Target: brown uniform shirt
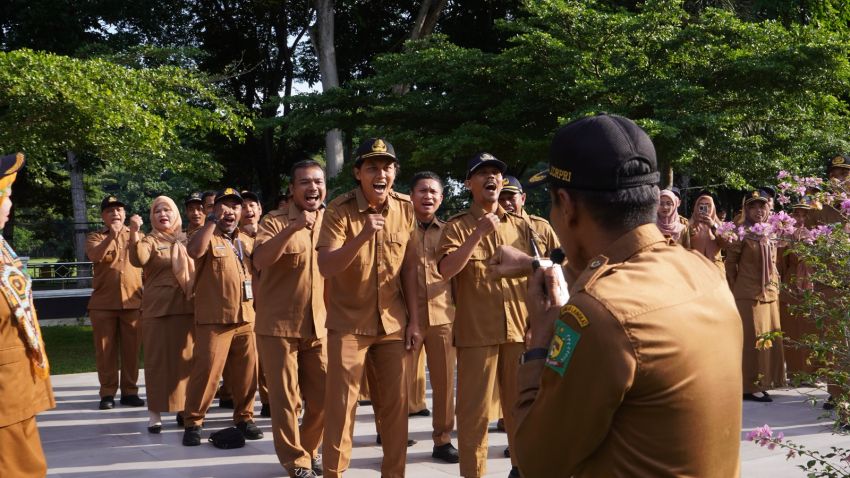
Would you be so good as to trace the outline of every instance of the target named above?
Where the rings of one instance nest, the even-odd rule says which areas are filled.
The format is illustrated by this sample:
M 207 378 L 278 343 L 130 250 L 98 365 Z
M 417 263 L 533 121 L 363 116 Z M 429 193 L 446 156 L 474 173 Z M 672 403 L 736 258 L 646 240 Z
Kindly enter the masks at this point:
M 413 208 L 409 196 L 391 191 L 382 212 L 386 225 L 364 244 L 348 268 L 328 280 L 327 329 L 346 333 L 373 336 L 395 333 L 407 326 L 407 311 L 402 291 L 401 268 L 407 245 L 415 225 Z M 355 237 L 363 230 L 370 208 L 359 187 L 334 199 L 326 210 L 316 247 L 340 247 L 346 241 Z
M 93 262 L 93 291 L 87 309 L 117 310 L 124 309 L 139 309 L 142 301 L 142 284 L 141 269 L 132 265 L 129 260 L 129 229 L 125 227 L 116 239 L 112 240 L 103 258 L 98 262 Z M 87 234 L 86 252 L 88 256 L 91 250 L 109 236 L 109 229 L 105 228 L 99 231 Z
M 259 335 L 298 338 L 323 338 L 326 334 L 326 311 L 324 301 L 324 279 L 319 272 L 315 248 L 322 222 L 324 211 L 320 209 L 312 229 L 304 228 L 294 233 L 285 244 L 280 258 L 262 271 L 262 278 L 257 293 L 255 332 Z M 299 218 L 300 212 L 293 202 L 291 202 L 287 210 L 275 210 L 264 216 L 260 223 L 256 241 L 257 246 L 270 240 Z
M 186 230 L 186 234 L 187 238 L 189 238 L 196 232 L 200 230 L 203 226 L 193 227 L 190 225 Z
M 519 377 L 517 457 L 522 475 L 532 477 L 622 477 L 691 476 L 727 478 L 739 475 L 739 449 L 742 412 L 742 328 L 736 305 L 718 268 L 704 257 L 671 245 L 652 223 L 629 232 L 614 243 L 603 255 L 595 257 L 570 288 L 571 298 L 561 315 L 547 360 L 532 360 L 521 367 Z
M 170 315 L 192 314 L 194 310 L 192 301 L 187 299 L 173 272 L 171 260 L 171 254 L 172 244 L 152 236 L 146 236 L 129 248 L 129 259 L 131 264 L 136 267 L 141 267 L 144 273 L 144 294 L 142 300 L 142 312 L 145 317 L 160 317 Z
M 521 210 L 521 216 L 528 221 L 530 226 L 536 235 L 536 239 L 540 248 L 540 252 L 543 257 L 548 257 L 553 250 L 560 247 L 559 241 L 549 222 L 544 218 L 534 215 L 529 215 L 525 210 Z
M 253 300 L 244 300 L 243 282 L 251 279 L 252 264 L 250 257 L 252 253 L 254 240 L 237 229 L 233 242 L 216 228 L 203 256 L 195 260 L 196 266 L 195 297 L 195 324 L 235 324 L 245 322 L 253 322 L 255 317 L 253 305 Z M 240 242 L 242 259 L 239 258 L 239 246 Z
M 455 317 L 455 306 L 453 298 L 451 281 L 443 279 L 438 270 L 439 250 L 439 242 L 445 223 L 436 217 L 427 227 L 417 225 L 409 246 L 414 247 L 418 260 L 417 265 L 417 299 L 420 321 L 424 325 L 427 318 L 427 325 L 434 326 L 452 323 Z
M 527 311 L 525 301 L 527 279 L 494 279 L 487 275 L 487 266 L 498 245 L 510 245 L 522 251 L 531 253 L 531 229 L 521 216 L 509 213 L 499 206 L 496 214 L 501 220 L 496 231 L 481 239 L 464 268 L 453 278 L 457 310 L 453 333 L 455 346 L 483 346 L 514 342 L 523 342 L 526 329 Z M 439 254 L 441 258 L 457 250 L 476 229 L 478 221 L 486 212 L 474 203 L 467 211 L 454 216 L 449 220 L 441 236 Z
M 769 280 L 763 285 L 762 270 L 762 254 L 758 240 L 748 237 L 731 245 L 727 248 L 726 269 L 727 281 L 736 299 L 758 300 L 762 302 L 772 302 L 778 300 L 779 292 L 779 275 L 777 267 L 777 249 L 775 243 L 771 240 L 769 248 Z

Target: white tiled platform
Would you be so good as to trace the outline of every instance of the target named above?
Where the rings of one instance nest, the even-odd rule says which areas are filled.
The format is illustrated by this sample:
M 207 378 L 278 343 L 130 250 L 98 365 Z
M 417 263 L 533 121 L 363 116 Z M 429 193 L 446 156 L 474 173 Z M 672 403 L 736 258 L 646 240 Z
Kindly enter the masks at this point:
M 199 447 L 182 447 L 182 429 L 175 424 L 173 416 L 168 416 L 162 434 L 152 435 L 146 432 L 147 414 L 145 409 L 116 406 L 115 410 L 97 411 L 97 379 L 94 373 L 53 376 L 57 408 L 39 415 L 38 423 L 49 467 L 48 476 L 70 478 L 138 477 L 149 478 L 192 478 L 221 477 L 258 478 L 287 476 L 277 460 L 269 432 L 262 441 L 248 441 L 244 449 L 220 450 L 205 442 Z M 827 421 L 819 418 L 824 412 L 807 404 L 799 389 L 773 392 L 776 401 L 771 404 L 745 403 L 742 439 L 750 429 L 767 423 L 795 441 L 810 447 L 826 449 L 830 446 L 850 447 L 850 436 L 832 434 Z M 351 478 L 380 477 L 381 447 L 375 444 L 374 417 L 370 406 L 358 408 L 351 468 L 345 475 Z M 410 418 L 410 437 L 419 442 L 408 451 L 407 477 L 414 478 L 458 476 L 458 465 L 439 463 L 431 459 L 430 417 Z M 796 466 L 800 461 L 785 461 L 784 451 L 764 449 L 742 440 L 742 477 L 797 477 L 805 475 Z M 504 433 L 491 433 L 487 477 L 507 477 L 511 463 L 501 455 L 508 441 Z M 213 406 L 203 434 L 204 439 L 214 430 L 230 426 L 230 411 Z M 270 419 L 258 417 L 256 421 L 265 432 L 270 430 Z

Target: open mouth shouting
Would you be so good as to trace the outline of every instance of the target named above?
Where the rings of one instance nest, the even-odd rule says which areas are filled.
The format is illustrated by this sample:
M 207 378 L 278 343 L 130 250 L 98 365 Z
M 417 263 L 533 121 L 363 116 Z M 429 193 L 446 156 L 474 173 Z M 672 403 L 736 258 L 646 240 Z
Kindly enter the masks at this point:
M 486 181 L 484 185 L 484 189 L 487 191 L 496 192 L 498 189 L 498 185 L 497 181 L 493 178 L 491 178 Z
M 384 180 L 379 180 L 381 181 L 377 181 L 372 184 L 373 190 L 379 195 L 384 195 L 387 191 L 387 182 Z

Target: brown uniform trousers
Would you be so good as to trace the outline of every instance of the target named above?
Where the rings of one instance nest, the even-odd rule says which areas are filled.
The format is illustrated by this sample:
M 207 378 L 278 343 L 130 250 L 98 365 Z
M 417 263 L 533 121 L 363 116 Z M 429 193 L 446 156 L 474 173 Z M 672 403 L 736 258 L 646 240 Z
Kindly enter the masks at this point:
M 47 466 L 36 424 L 35 414 L 56 406 L 49 378 L 41 379 L 34 375 L 26 347 L 16 324 L 12 322 L 13 315 L 5 297 L 0 296 L 0 477 L 29 478 L 45 477 Z
M 195 342 L 193 363 L 186 394 L 184 421 L 186 427 L 200 426 L 212 401 L 226 361 L 233 360 L 234 368 L 230 377 L 234 404 L 233 423 L 249 421 L 253 419 L 254 398 L 257 387 L 257 357 L 254 324 L 253 300 L 246 300 L 243 292 L 244 282 L 252 277 L 250 255 L 253 249 L 253 239 L 239 231 L 232 242 L 220 230 L 216 228 L 202 258 L 196 259 L 195 306 Z
M 129 260 L 134 266 L 143 268 L 145 292 L 142 301 L 141 333 L 145 360 L 145 380 L 148 410 L 160 412 L 179 412 L 183 410 L 186 389 L 189 377 L 193 352 L 194 307 L 180 286 L 173 272 L 171 257 L 172 243 L 148 235 L 139 240 L 134 246 L 130 246 Z
M 327 367 L 324 291 L 324 280 L 319 273 L 315 248 L 322 222 L 323 210 L 319 210 L 313 228 L 296 231 L 286 240 L 279 260 L 262 270 L 262 278 L 258 290 L 256 330 L 259 352 L 269 390 L 273 436 L 277 458 L 292 477 L 294 468 L 310 468 L 312 459 L 317 456 L 324 431 L 324 402 Z M 261 221 L 256 239 L 257 246 L 261 246 L 287 229 L 301 215 L 294 202 L 290 202 L 288 209 L 272 211 Z M 297 417 L 303 407 L 304 415 L 300 428 Z M 287 301 L 278 300 L 286 295 Z
M 457 349 L 457 386 L 458 448 L 460 460 L 460 475 L 469 478 L 476 478 L 486 474 L 488 424 L 491 417 L 491 406 L 497 382 L 510 449 L 515 446 L 516 422 L 511 404 L 515 403 L 517 395 L 516 371 L 520 354 L 524 349 L 527 311 L 525 305 L 526 279 L 506 279 L 494 280 L 487 275 L 487 265 L 498 245 L 510 245 L 522 251 L 530 251 L 531 225 L 519 215 L 508 213 L 499 206 L 496 213 L 500 222 L 495 232 L 481 239 L 464 268 L 453 278 L 457 308 L 454 324 L 454 343 Z M 443 230 L 438 253 L 443 257 L 457 250 L 474 231 L 478 221 L 486 212 L 475 203 L 468 210 L 451 218 Z M 512 454 L 512 465 L 516 461 Z
M 112 241 L 101 261 L 93 261 L 93 292 L 88 305 L 90 319 L 92 323 L 96 364 L 100 386 L 99 394 L 101 398 L 107 396 L 114 396 L 120 387 L 122 395 L 138 395 L 138 360 L 140 340 L 140 310 L 142 295 L 141 269 L 132 265 L 129 260 L 129 229 L 125 228 L 115 240 L 109 239 L 108 228 L 87 235 L 86 252 L 90 256 L 90 250 L 107 240 Z M 120 384 L 119 381 L 119 354 L 120 356 Z
M 700 254 L 691 253 L 666 241 L 653 223 L 629 231 L 591 261 L 570 287 L 571 297 L 555 326 L 555 333 L 547 357 L 520 365 L 520 399 L 517 405 L 518 428 L 516 452 L 522 477 L 616 477 L 693 476 L 725 478 L 739 476 L 740 459 L 742 326 L 733 298 L 718 268 Z M 701 430 L 695 442 L 693 430 Z
M 777 338 L 770 347 L 757 348 L 756 343 L 761 334 L 781 330 L 779 311 L 779 276 L 776 264 L 776 246 L 772 242 L 768 244 L 769 259 L 769 279 L 767 284 L 763 284 L 762 273 L 763 260 L 759 240 L 750 238 L 732 244 L 727 250 L 726 273 L 728 282 L 736 301 L 743 326 L 743 393 L 755 393 L 785 386 L 786 382 L 784 364 L 783 343 L 781 338 Z
M 357 256 L 348 268 L 327 280 L 328 367 L 325 400 L 325 433 L 323 445 L 324 477 L 331 478 L 342 476 L 350 462 L 356 405 L 367 353 L 374 363 L 377 377 L 376 387 L 369 394 L 381 404 L 377 412 L 382 429 L 383 457 L 381 472 L 384 478 L 404 477 L 407 450 L 408 426 L 406 356 L 403 340 L 407 321 L 407 311 L 401 288 L 401 268 L 406 248 L 414 227 L 413 209 L 408 196 L 391 191 L 382 213 L 386 220 L 384 228 L 371 237 L 361 248 Z M 337 249 L 363 230 L 370 208 L 359 187 L 334 199 L 325 211 L 317 248 Z

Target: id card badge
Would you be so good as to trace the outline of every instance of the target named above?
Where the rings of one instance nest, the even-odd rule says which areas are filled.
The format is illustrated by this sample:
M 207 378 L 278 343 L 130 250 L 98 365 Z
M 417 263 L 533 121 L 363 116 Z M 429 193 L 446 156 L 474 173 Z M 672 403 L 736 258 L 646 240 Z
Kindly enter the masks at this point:
M 252 280 L 248 279 L 247 279 L 243 281 L 243 297 L 245 301 L 252 300 L 253 300 Z

